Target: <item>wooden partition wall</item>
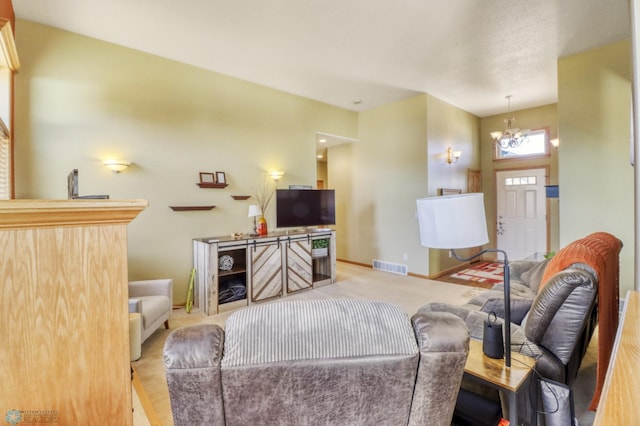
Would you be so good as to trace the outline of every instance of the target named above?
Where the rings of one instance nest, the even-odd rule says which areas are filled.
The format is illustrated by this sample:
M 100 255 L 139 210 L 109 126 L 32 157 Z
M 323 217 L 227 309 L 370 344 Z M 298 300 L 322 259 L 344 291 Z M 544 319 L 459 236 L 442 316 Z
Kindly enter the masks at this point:
M 41 201 L 8 200 L 0 202 L 0 273 L 1 279 L 0 340 L 2 344 L 0 355 L 0 417 L 14 424 L 46 423 L 64 425 L 132 425 L 132 401 L 129 347 L 127 245 L 127 226 L 147 205 L 146 201 L 75 200 Z

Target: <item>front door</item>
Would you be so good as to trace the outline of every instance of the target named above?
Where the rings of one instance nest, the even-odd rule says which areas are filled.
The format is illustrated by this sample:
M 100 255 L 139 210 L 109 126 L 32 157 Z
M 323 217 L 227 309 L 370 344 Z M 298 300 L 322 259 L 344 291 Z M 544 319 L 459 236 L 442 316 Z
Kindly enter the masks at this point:
M 506 251 L 510 260 L 538 258 L 547 251 L 546 193 L 545 195 L 546 168 L 502 171 L 496 172 L 497 206 L 496 232 L 497 236 L 497 248 Z

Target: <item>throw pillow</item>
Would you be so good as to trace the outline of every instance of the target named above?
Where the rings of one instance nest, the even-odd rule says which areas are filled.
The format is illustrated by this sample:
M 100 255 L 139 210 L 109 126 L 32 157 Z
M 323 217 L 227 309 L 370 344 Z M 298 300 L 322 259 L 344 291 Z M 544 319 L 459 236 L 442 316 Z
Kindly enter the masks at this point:
M 534 301 L 530 299 L 512 298 L 510 301 L 510 319 L 511 323 L 520 324 L 530 309 L 533 302 Z M 505 314 L 504 309 L 504 303 L 502 298 L 490 298 L 485 303 L 480 310 L 486 313 L 495 312 L 496 316 L 504 319 Z
M 544 273 L 546 267 L 550 259 L 546 259 L 538 263 L 527 271 L 521 275 L 521 279 L 528 284 L 529 288 L 535 293 L 537 294 L 540 286 L 542 277 Z

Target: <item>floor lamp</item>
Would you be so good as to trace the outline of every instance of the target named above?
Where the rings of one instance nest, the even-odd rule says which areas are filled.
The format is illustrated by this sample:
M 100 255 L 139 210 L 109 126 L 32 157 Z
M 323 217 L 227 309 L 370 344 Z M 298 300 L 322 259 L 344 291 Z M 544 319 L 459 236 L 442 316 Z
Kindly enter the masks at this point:
M 456 195 L 432 197 L 417 200 L 417 211 L 421 245 L 425 247 L 437 249 L 449 249 L 454 257 L 460 261 L 469 261 L 486 253 L 499 253 L 503 254 L 504 280 L 504 323 L 505 363 L 506 367 L 511 367 L 510 306 L 510 280 L 508 259 L 505 251 L 497 249 L 486 249 L 467 258 L 460 257 L 454 250 L 481 246 L 489 242 L 484 205 L 484 198 L 482 193 L 470 193 Z

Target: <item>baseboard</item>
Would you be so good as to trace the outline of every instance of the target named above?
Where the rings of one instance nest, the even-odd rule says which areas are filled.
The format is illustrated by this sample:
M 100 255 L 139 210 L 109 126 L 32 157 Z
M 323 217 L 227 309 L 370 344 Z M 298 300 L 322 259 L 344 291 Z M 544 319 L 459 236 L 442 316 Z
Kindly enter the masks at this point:
M 437 279 L 457 272 L 467 268 L 473 263 L 484 261 L 489 262 L 496 262 L 492 259 L 486 259 L 483 257 L 479 257 L 481 258 L 474 259 L 473 262 L 465 262 L 450 268 L 444 270 L 432 275 L 426 275 L 409 272 L 406 274 L 409 276 L 424 279 L 437 280 Z M 364 263 L 345 259 L 339 259 L 339 258 L 335 261 L 345 263 L 368 268 L 373 269 L 371 264 Z
M 467 262 L 466 262 L 444 270 L 432 275 L 428 276 L 428 280 L 429 279 L 435 280 L 444 276 L 450 275 L 457 272 L 465 269 L 469 267 L 471 263 Z
M 423 279 L 430 280 L 434 280 L 443 276 L 451 274 L 468 267 L 469 263 L 467 262 L 440 272 L 431 276 L 409 272 L 408 271 L 407 276 Z M 372 269 L 372 265 L 360 262 L 353 261 L 345 259 L 335 259 L 339 262 L 350 264 L 367 268 Z
M 335 260 L 343 263 L 352 264 L 358 266 L 366 267 L 367 268 L 372 269 L 372 265 L 354 261 L 343 259 L 337 259 Z
M 141 381 L 134 367 L 132 365 L 132 383 L 141 405 L 145 415 L 151 426 L 162 426 L 160 419 L 152 404 L 150 399 L 145 391 Z
M 429 276 L 415 273 L 409 272 L 408 271 L 407 275 L 413 277 L 423 279 L 427 279 L 425 280 L 431 279 Z

